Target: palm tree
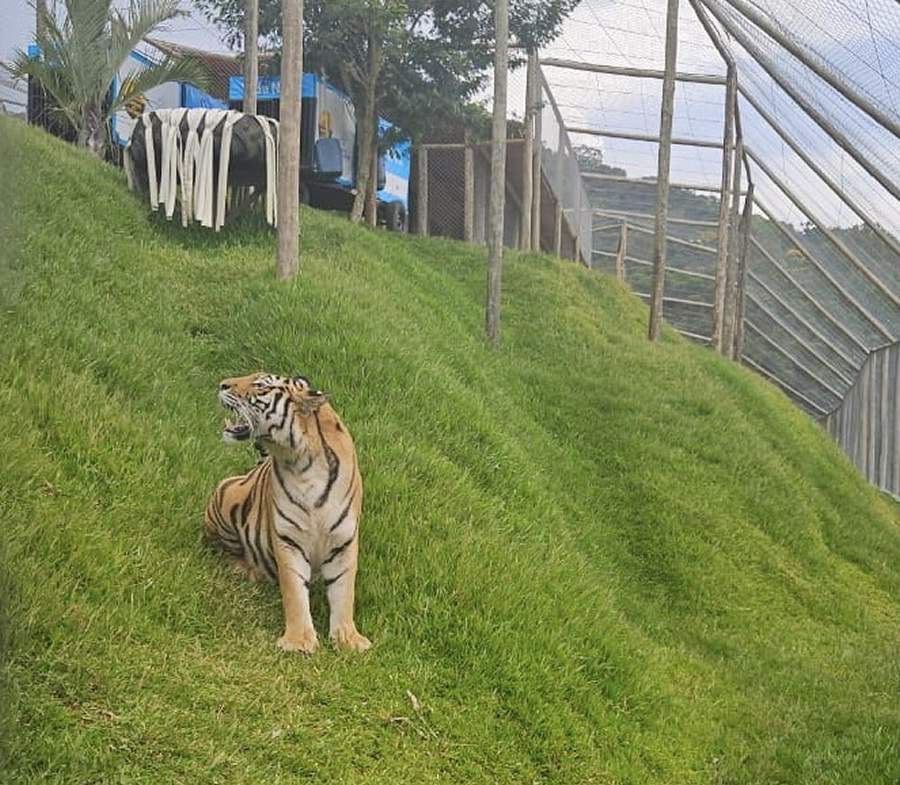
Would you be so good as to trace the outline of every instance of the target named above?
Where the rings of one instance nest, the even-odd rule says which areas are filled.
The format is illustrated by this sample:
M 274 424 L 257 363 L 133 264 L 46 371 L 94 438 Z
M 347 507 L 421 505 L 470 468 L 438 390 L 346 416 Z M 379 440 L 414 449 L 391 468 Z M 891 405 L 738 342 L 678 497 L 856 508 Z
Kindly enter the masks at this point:
M 139 68 L 123 80 L 114 93 L 113 88 L 118 72 L 133 50 L 144 38 L 166 22 L 180 15 L 179 0 L 132 0 L 125 11 L 114 9 L 112 0 L 64 0 L 64 13 L 61 19 L 46 10 L 43 3 L 37 5 L 40 57 L 32 58 L 18 49 L 12 61 L 4 66 L 14 79 L 32 77 L 53 98 L 56 110 L 71 124 L 77 135 L 77 143 L 102 158 L 106 149 L 108 120 L 130 100 L 167 81 L 190 81 L 203 88 L 208 78 L 198 61 L 188 58 L 165 57 L 161 62 Z

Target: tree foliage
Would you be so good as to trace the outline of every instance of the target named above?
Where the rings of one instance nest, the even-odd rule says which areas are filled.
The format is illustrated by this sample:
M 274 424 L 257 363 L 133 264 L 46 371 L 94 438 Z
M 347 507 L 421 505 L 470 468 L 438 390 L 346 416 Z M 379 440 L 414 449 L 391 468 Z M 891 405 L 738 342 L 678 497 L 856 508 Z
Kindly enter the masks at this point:
M 41 6 L 36 9 L 41 18 L 38 44 L 43 54 L 39 59 L 17 50 L 11 63 L 4 66 L 14 79 L 33 77 L 52 98 L 57 112 L 75 129 L 78 143 L 102 158 L 107 142 L 106 128 L 109 118 L 131 99 L 167 81 L 191 81 L 203 86 L 207 77 L 198 63 L 192 59 L 167 57 L 157 64 L 139 66 L 110 94 L 118 72 L 136 46 L 163 23 L 181 14 L 178 0 L 132 0 L 126 10 L 120 11 L 113 7 L 112 0 L 65 0 L 61 20 Z
M 477 0 L 457 2 L 414 0 L 309 0 L 306 5 L 305 32 L 306 69 L 321 71 L 352 97 L 358 118 L 358 197 L 351 217 L 359 219 L 367 187 L 372 204 L 371 175 L 374 171 L 378 114 L 383 112 L 406 136 L 416 139 L 454 117 L 465 123 L 465 106 L 483 85 L 493 59 L 494 30 L 493 5 Z M 578 0 L 512 0 L 510 18 L 511 34 L 526 46 L 538 46 L 555 37 L 563 19 L 575 6 Z M 227 41 L 239 42 L 243 23 L 243 0 L 198 0 L 208 17 L 224 30 Z M 279 0 L 260 0 L 260 36 L 276 48 L 280 37 Z

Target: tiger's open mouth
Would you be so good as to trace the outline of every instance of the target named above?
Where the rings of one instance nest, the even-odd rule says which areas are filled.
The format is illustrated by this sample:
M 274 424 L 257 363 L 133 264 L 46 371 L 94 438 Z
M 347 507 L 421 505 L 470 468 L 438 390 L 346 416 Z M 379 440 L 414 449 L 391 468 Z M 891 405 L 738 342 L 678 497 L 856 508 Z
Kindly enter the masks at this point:
M 226 418 L 223 425 L 223 438 L 227 441 L 243 441 L 249 439 L 252 433 L 252 426 L 248 423 L 242 420 L 235 422 Z
M 244 441 L 248 439 L 252 436 L 254 429 L 253 424 L 244 412 L 241 411 L 240 407 L 236 406 L 229 400 L 223 400 L 222 404 L 228 410 L 228 414 L 223 423 L 223 429 L 222 433 L 224 441 Z

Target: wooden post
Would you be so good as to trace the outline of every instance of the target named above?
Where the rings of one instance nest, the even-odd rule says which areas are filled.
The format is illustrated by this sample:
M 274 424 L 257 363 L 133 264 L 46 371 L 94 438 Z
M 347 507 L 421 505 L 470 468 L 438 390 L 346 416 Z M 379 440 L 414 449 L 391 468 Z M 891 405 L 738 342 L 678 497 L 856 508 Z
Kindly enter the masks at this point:
M 277 185 L 278 254 L 277 275 L 281 280 L 295 277 L 299 268 L 299 219 L 301 88 L 303 45 L 303 0 L 282 0 L 283 26 L 283 39 Z
M 732 183 L 733 190 L 729 222 L 729 235 L 724 316 L 722 342 L 722 353 L 726 356 L 731 357 L 734 343 L 738 281 L 739 232 L 738 227 L 740 212 L 740 203 L 741 179 L 743 164 L 743 140 L 739 134 L 734 148 Z
M 744 207 L 739 230 L 739 251 L 736 310 L 733 345 L 732 346 L 731 357 L 739 362 L 743 356 L 745 307 L 746 295 L 746 284 L 749 260 L 749 240 L 752 230 L 753 192 L 754 188 L 752 184 L 748 187 L 748 193 L 745 199 Z
M 257 114 L 258 56 L 258 32 L 259 0 L 245 0 L 244 39 L 244 62 L 243 66 L 244 84 L 244 91 L 242 109 L 245 114 Z
M 565 132 L 564 128 L 560 123 L 558 139 L 558 147 L 556 161 L 555 184 L 554 236 L 554 252 L 556 257 L 561 258 L 562 252 L 562 233 L 563 217 L 562 196 L 564 184 L 564 169 L 565 163 L 564 136 Z
M 495 48 L 493 113 L 491 159 L 490 205 L 490 220 L 486 312 L 486 331 L 488 339 L 495 349 L 500 345 L 500 307 L 504 228 L 505 190 L 507 83 L 508 49 L 508 0 L 495 0 L 495 27 L 496 41 Z
M 526 88 L 525 97 L 526 101 L 524 121 L 524 143 L 522 147 L 522 205 L 520 229 L 520 248 L 525 251 L 531 250 L 532 233 L 533 169 L 535 99 L 536 81 L 534 71 L 536 56 L 533 51 L 529 51 L 526 72 Z
M 574 221 L 573 229 L 574 237 L 574 260 L 576 263 L 581 261 L 581 233 L 582 207 L 582 190 L 577 183 L 575 185 L 577 192 L 576 206 L 573 213 Z M 589 268 L 592 265 L 588 264 Z M 575 161 L 573 156 L 573 162 Z
M 621 225 L 618 245 L 615 262 L 616 268 L 616 278 L 621 282 L 625 283 L 625 262 L 627 254 L 628 230 L 628 224 L 623 221 Z
M 541 252 L 541 219 L 542 181 L 542 83 L 536 51 L 534 55 L 533 76 L 534 90 L 533 94 L 534 116 L 534 136 L 532 173 L 533 177 L 532 196 L 532 216 L 531 220 L 532 230 L 531 249 L 537 252 Z
M 723 351 L 724 313 L 727 272 L 729 214 L 731 190 L 732 162 L 734 151 L 734 124 L 737 93 L 736 68 L 729 64 L 727 71 L 722 167 L 718 228 L 714 303 L 711 346 L 720 353 Z
M 551 67 L 583 71 L 591 73 L 597 73 L 651 79 L 664 80 L 665 72 L 657 69 L 649 69 L 597 64 L 558 58 L 541 58 L 539 64 Z M 702 84 L 725 85 L 725 78 L 719 75 L 676 72 L 675 77 L 676 81 Z
M 428 148 L 423 144 L 418 144 L 417 149 L 417 183 L 416 204 L 417 234 L 427 237 L 429 228 L 428 213 L 428 169 L 429 165 L 428 158 Z
M 667 0 L 666 40 L 665 47 L 665 73 L 662 90 L 662 101 L 660 123 L 660 139 L 658 155 L 658 184 L 655 223 L 654 274 L 650 320 L 648 333 L 650 341 L 659 338 L 663 313 L 663 303 L 665 284 L 666 250 L 666 240 L 673 118 L 676 59 L 677 60 L 678 0 Z
M 464 238 L 466 242 L 472 243 L 474 238 L 475 194 L 475 188 L 474 151 L 471 145 L 470 131 L 466 130 L 465 135 L 466 146 L 464 150 Z

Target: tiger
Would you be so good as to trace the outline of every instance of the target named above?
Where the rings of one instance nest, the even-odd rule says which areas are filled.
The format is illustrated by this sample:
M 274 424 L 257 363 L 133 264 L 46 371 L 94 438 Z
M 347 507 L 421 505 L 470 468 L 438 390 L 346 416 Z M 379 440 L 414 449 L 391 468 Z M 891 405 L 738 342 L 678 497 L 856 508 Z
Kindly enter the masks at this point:
M 363 486 L 353 439 L 329 400 L 328 394 L 314 387 L 305 376 L 283 377 L 261 372 L 238 378 L 226 378 L 219 384 L 218 401 L 230 414 L 221 433 L 225 442 L 236 443 L 254 440 L 261 457 L 256 466 L 246 474 L 227 478 L 216 486 L 203 516 L 206 539 L 229 558 L 236 569 L 251 579 L 269 579 L 279 584 L 284 614 L 284 632 L 276 643 L 281 650 L 313 654 L 319 645 L 310 610 L 310 584 L 318 575 L 323 579 L 329 606 L 329 637 L 338 649 L 367 651 L 372 643 L 357 630 L 354 620 L 354 599 L 363 493 Z

